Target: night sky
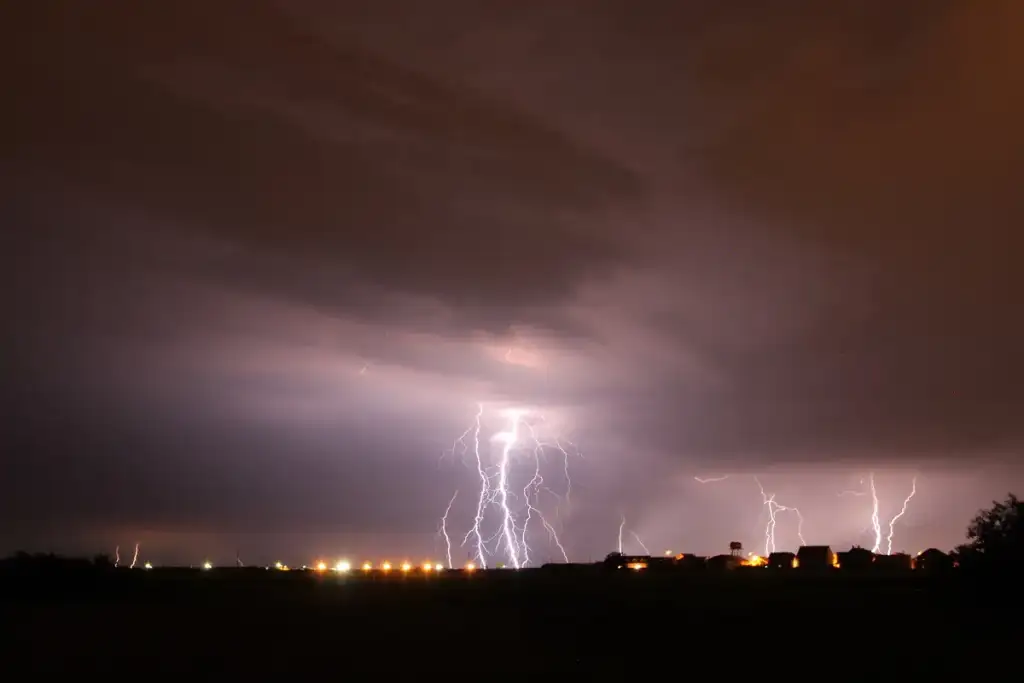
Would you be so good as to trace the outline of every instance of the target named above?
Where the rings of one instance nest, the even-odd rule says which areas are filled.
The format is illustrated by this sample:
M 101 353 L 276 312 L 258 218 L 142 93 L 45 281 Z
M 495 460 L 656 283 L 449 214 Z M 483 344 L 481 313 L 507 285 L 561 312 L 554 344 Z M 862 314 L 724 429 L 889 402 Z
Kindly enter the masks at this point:
M 124 551 L 138 541 L 153 562 L 234 562 L 311 561 L 319 556 L 442 558 L 437 521 L 457 489 L 449 526 L 461 538 L 473 521 L 477 470 L 467 457 L 445 453 L 483 405 L 486 434 L 502 431 L 501 407 L 531 406 L 547 434 L 573 442 L 571 498 L 542 503 L 572 559 L 598 558 L 615 548 L 621 516 L 652 550 L 726 551 L 731 539 L 761 550 L 767 511 L 753 476 L 781 503 L 801 509 L 807 542 L 872 545 L 868 475 L 874 472 L 883 524 L 898 511 L 916 474 L 918 493 L 896 528 L 895 550 L 955 546 L 976 508 L 1024 486 L 1024 234 L 1024 43 L 1020 0 L 776 1 L 239 0 L 152 2 L 38 2 L 6 2 L 0 12 L 4 100 L 0 138 L 3 305 L 0 550 Z M 795 516 L 782 515 L 776 528 L 779 546 L 797 546 Z M 544 456 L 545 477 L 553 492 L 564 493 L 561 461 Z M 535 559 L 557 559 L 552 544 L 536 531 Z M 521 454 L 513 470 L 521 489 L 534 466 Z

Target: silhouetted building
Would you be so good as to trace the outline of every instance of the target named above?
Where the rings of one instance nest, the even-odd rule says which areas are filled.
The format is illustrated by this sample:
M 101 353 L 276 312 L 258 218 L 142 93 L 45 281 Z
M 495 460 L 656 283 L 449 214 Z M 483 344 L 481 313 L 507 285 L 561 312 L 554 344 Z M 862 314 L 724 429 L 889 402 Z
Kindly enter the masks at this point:
M 800 569 L 805 571 L 822 570 L 828 570 L 837 566 L 837 559 L 836 555 L 829 546 L 803 546 L 798 549 L 796 557 L 797 561 L 797 565 Z
M 774 552 L 769 555 L 767 562 L 768 567 L 772 569 L 791 569 L 795 567 L 797 563 L 795 554 L 791 552 L 782 551 L 780 552 Z
M 912 559 L 910 555 L 903 553 L 898 553 L 890 555 L 877 555 L 873 564 L 875 571 L 894 572 L 910 571 L 912 568 Z
M 709 570 L 723 571 L 735 569 L 743 565 L 743 558 L 735 555 L 718 555 L 710 558 L 706 561 L 706 565 Z
M 637 570 L 647 569 L 652 558 L 648 556 L 625 555 L 617 552 L 613 552 L 606 556 L 604 563 L 606 567 L 613 569 L 623 569 L 625 568 Z
M 857 546 L 853 546 L 849 551 L 841 552 L 837 553 L 839 566 L 843 571 L 866 571 L 872 568 L 872 565 L 875 559 L 875 554 L 868 549 Z
M 675 557 L 676 564 L 677 568 L 687 571 L 696 570 L 702 570 L 707 568 L 707 557 L 682 553 Z
M 676 558 L 673 556 L 661 556 L 659 557 L 653 556 L 647 559 L 647 569 L 651 571 L 672 571 L 678 568 Z
M 914 569 L 927 572 L 939 572 L 951 570 L 953 567 L 953 558 L 948 554 L 940 550 L 933 548 L 929 548 L 918 555 L 914 560 Z

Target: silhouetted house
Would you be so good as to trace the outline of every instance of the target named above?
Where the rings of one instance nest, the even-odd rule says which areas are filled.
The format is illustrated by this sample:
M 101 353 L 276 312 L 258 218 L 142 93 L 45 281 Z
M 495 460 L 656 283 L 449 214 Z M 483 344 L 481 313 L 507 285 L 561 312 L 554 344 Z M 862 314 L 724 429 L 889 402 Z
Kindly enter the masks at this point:
M 872 568 L 872 565 L 875 559 L 875 554 L 869 550 L 858 546 L 854 546 L 848 551 L 837 553 L 839 566 L 844 571 L 866 571 Z
M 647 569 L 652 558 L 649 556 L 643 556 L 625 555 L 617 552 L 613 552 L 606 556 L 604 563 L 607 568 L 616 569 L 627 569 L 640 570 Z
M 768 558 L 767 563 L 768 568 L 773 569 L 791 569 L 795 567 L 797 563 L 795 554 L 791 552 L 782 551 L 771 553 Z
M 877 555 L 873 564 L 874 571 L 893 572 L 911 571 L 912 567 L 912 559 L 910 555 L 903 553 L 898 553 L 889 555 Z
M 685 571 L 702 570 L 707 568 L 707 557 L 690 554 L 678 554 L 675 559 L 677 568 Z
M 797 558 L 797 567 L 803 571 L 828 570 L 835 568 L 837 564 L 837 559 L 836 555 L 829 546 L 803 546 L 798 549 Z
M 914 561 L 914 569 L 927 572 L 938 572 L 947 571 L 953 568 L 953 558 L 944 552 L 934 548 L 929 548 L 918 555 Z
M 587 564 L 558 562 L 556 563 L 544 563 L 539 569 L 547 573 L 568 574 L 579 574 L 592 573 L 601 569 L 604 563 L 593 563 Z
M 647 559 L 647 569 L 650 571 L 673 571 L 677 569 L 677 559 L 673 556 L 663 556 L 657 557 L 653 556 Z
M 743 565 L 743 558 L 735 555 L 717 555 L 707 559 L 706 564 L 707 569 L 717 571 L 725 571 L 735 569 Z

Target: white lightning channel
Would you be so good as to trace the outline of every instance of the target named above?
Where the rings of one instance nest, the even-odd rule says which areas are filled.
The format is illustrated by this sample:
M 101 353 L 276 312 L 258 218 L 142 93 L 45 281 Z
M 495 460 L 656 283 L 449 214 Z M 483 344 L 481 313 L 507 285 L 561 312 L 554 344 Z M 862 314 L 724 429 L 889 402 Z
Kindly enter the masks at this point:
M 447 531 L 447 526 L 448 516 L 458 494 L 458 490 L 456 490 L 450 500 L 441 519 L 440 532 L 445 541 L 447 560 L 447 565 L 449 569 L 453 569 L 451 540 Z
M 136 565 L 138 557 L 140 544 L 137 542 L 134 547 L 133 556 L 130 565 L 129 569 L 134 569 Z
M 476 566 L 487 569 L 487 558 L 494 555 L 502 556 L 512 568 L 518 569 L 532 565 L 534 550 L 530 544 L 531 529 L 539 526 L 543 528 L 550 544 L 557 548 L 563 561 L 568 562 L 568 554 L 555 529 L 542 511 L 541 494 L 549 494 L 557 500 L 556 515 L 571 491 L 571 481 L 568 475 L 570 452 L 559 439 L 549 442 L 540 439 L 535 422 L 544 422 L 543 416 L 524 410 L 508 410 L 503 413 L 507 423 L 505 430 L 496 434 L 489 440 L 483 439 L 484 423 L 484 405 L 479 403 L 474 422 L 454 443 L 452 453 L 458 455 L 471 451 L 479 482 L 476 511 L 472 524 L 462 539 L 462 546 L 470 545 L 473 549 Z M 553 451 L 561 458 L 565 484 L 565 494 L 556 493 L 546 483 L 543 471 L 548 455 Z M 451 504 L 442 519 L 446 543 L 450 543 L 447 533 Z M 501 517 L 495 529 L 488 520 L 491 509 L 497 511 Z M 493 459 L 490 441 L 500 444 L 500 450 Z M 520 468 L 525 453 L 532 468 Z M 526 482 L 521 488 L 516 481 Z M 467 444 L 472 434 L 472 445 Z
M 881 547 L 882 537 L 879 514 L 879 501 L 875 485 L 873 473 L 869 473 L 869 489 L 872 500 L 872 506 L 871 523 L 875 536 L 875 540 L 872 549 L 872 553 L 878 553 Z
M 487 568 L 484 541 L 481 528 L 490 490 L 490 480 L 484 468 L 483 459 L 480 452 L 480 443 L 481 423 L 484 404 L 480 403 L 476 414 L 474 426 L 470 428 L 473 434 L 473 449 L 477 470 L 481 483 L 474 523 L 463 539 L 463 546 L 472 534 L 475 538 L 476 558 L 479 566 L 482 570 Z
M 766 526 L 766 556 L 769 554 L 768 549 L 770 545 L 771 551 L 774 552 L 776 548 L 775 530 L 777 522 L 777 512 L 792 512 L 797 518 L 797 528 L 796 533 L 801 545 L 806 545 L 806 541 L 802 533 L 804 519 L 799 509 L 793 506 L 789 506 L 783 505 L 775 501 L 775 493 L 767 495 L 759 479 L 754 477 L 762 496 L 763 503 L 768 506 L 769 516 L 769 520 Z
M 752 476 L 759 489 L 763 503 L 768 509 L 768 520 L 764 529 L 765 546 L 764 556 L 768 556 L 777 549 L 775 532 L 778 521 L 777 514 L 781 512 L 791 512 L 797 517 L 797 526 L 796 533 L 801 545 L 806 545 L 806 541 L 802 533 L 804 519 L 802 514 L 798 508 L 781 504 L 775 500 L 776 493 L 767 493 L 758 476 Z M 693 477 L 698 483 L 705 484 L 723 481 L 729 479 L 731 475 L 704 478 Z
M 548 522 L 539 508 L 534 504 L 542 490 L 551 492 L 544 484 L 544 479 L 541 470 L 541 464 L 544 453 L 544 445 L 537 436 L 536 431 L 532 426 L 527 425 L 535 445 L 533 450 L 534 468 L 533 476 L 524 487 L 522 493 L 527 508 L 526 517 L 521 530 L 521 546 L 523 550 L 523 565 L 527 567 L 530 563 L 530 548 L 526 538 L 530 522 L 534 516 L 538 518 L 549 537 L 561 553 L 564 562 L 568 563 L 567 553 L 554 528 Z M 556 440 L 555 447 L 561 452 L 567 464 L 568 454 Z M 568 477 L 566 464 L 567 497 L 571 488 L 571 482 Z
M 620 519 L 620 523 L 618 529 L 618 541 L 617 546 L 619 555 L 624 554 L 624 534 L 627 532 L 633 537 L 646 555 L 650 555 L 650 551 L 636 532 L 626 527 L 626 516 L 623 514 Z
M 617 546 L 619 555 L 623 554 L 623 533 L 625 528 L 626 520 L 625 515 L 622 515 L 619 526 L 618 531 L 618 542 Z
M 631 530 L 630 533 L 641 547 L 646 555 L 650 555 L 650 551 L 636 532 Z
M 118 544 L 115 548 L 115 554 L 114 567 L 116 568 L 118 567 L 120 562 L 119 546 Z
M 889 533 L 887 539 L 887 544 L 886 555 L 890 555 L 892 551 L 892 545 L 894 534 L 894 528 L 896 523 L 907 511 L 910 502 L 916 493 L 916 475 L 912 479 L 912 485 L 910 493 L 904 500 L 900 512 L 893 517 L 889 523 Z

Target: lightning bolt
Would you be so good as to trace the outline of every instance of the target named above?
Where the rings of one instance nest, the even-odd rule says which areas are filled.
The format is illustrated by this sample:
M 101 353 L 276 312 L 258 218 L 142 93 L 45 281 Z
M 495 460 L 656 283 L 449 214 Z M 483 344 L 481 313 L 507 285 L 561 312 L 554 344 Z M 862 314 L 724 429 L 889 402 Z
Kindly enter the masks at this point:
M 446 547 L 447 561 L 447 565 L 449 569 L 453 568 L 452 558 L 451 541 L 450 537 L 447 531 L 447 520 L 453 504 L 458 494 L 458 490 L 456 490 L 449 502 L 441 519 L 440 532 L 444 539 Z
M 561 553 L 564 562 L 568 563 L 567 554 L 554 529 L 547 521 L 539 510 L 534 504 L 541 490 L 549 490 L 544 485 L 544 479 L 541 473 L 541 460 L 543 456 L 543 445 L 537 437 L 536 432 L 533 428 L 529 427 L 530 432 L 535 444 L 534 453 L 534 461 L 535 465 L 533 477 L 524 487 L 522 494 L 527 507 L 526 518 L 522 526 L 521 543 L 524 554 L 524 565 L 529 565 L 530 559 L 529 554 L 530 550 L 527 541 L 527 532 L 530 522 L 534 515 L 540 520 L 544 528 Z M 557 448 L 567 457 L 567 453 L 558 444 Z
M 480 403 L 473 424 L 454 442 L 451 452 L 458 455 L 471 452 L 479 482 L 476 511 L 472 525 L 463 537 L 461 546 L 473 546 L 476 563 L 481 568 L 487 568 L 487 556 L 500 553 L 515 570 L 532 564 L 532 551 L 529 541 L 531 524 L 536 520 L 567 563 L 568 556 L 555 528 L 541 511 L 540 493 L 548 493 L 555 497 L 560 505 L 571 493 L 571 481 L 568 476 L 570 453 L 558 438 L 553 442 L 542 441 L 538 435 L 536 427 L 527 417 L 543 421 L 543 417 L 524 410 L 506 410 L 507 429 L 494 435 L 491 441 L 501 445 L 495 462 L 491 462 L 491 451 L 482 447 L 484 405 Z M 542 470 L 548 454 L 553 451 L 561 456 L 566 488 L 564 498 L 546 485 Z M 521 489 L 514 485 L 521 454 L 529 452 L 532 465 L 529 478 Z M 488 512 L 495 508 L 501 517 L 496 531 L 488 537 L 483 530 L 487 524 Z M 442 520 L 446 537 L 449 507 Z
M 134 547 L 133 555 L 129 569 L 133 569 L 135 566 L 138 558 L 139 550 L 139 543 L 137 542 Z
M 626 517 L 623 513 L 621 517 L 618 529 L 618 553 L 623 554 L 624 545 L 623 540 L 625 532 L 628 532 L 636 541 L 646 555 L 650 555 L 650 551 L 636 532 L 626 527 Z
M 115 547 L 115 557 L 114 566 L 116 569 L 119 565 L 120 561 L 119 549 L 119 545 Z
M 797 507 L 782 505 L 775 500 L 776 493 L 767 494 L 758 476 L 752 476 L 759 489 L 763 505 L 767 507 L 768 513 L 768 520 L 764 529 L 765 547 L 764 554 L 765 558 L 777 549 L 775 530 L 778 522 L 778 513 L 787 512 L 793 513 L 797 519 L 797 535 L 801 545 L 806 545 L 806 541 L 802 533 L 805 518 Z M 731 475 L 704 478 L 693 476 L 694 480 L 701 484 L 705 484 L 723 481 L 729 479 Z
M 872 501 L 871 525 L 874 531 L 875 539 L 872 549 L 872 553 L 878 553 L 880 549 L 882 540 L 882 535 L 879 514 L 879 501 L 873 473 L 869 473 L 869 491 Z
M 890 555 L 892 551 L 892 543 L 894 535 L 894 528 L 896 523 L 907 511 L 910 502 L 916 493 L 916 475 L 912 479 L 912 484 L 911 491 L 908 496 L 904 499 L 900 512 L 893 517 L 889 523 L 889 533 L 887 539 L 887 546 L 886 555 Z
M 480 451 L 480 443 L 481 423 L 484 404 L 480 403 L 476 414 L 474 424 L 459 440 L 463 439 L 471 430 L 473 434 L 473 452 L 481 484 L 474 523 L 463 539 L 462 544 L 465 545 L 470 535 L 474 536 L 476 541 L 475 545 L 478 565 L 481 569 L 487 569 L 485 547 L 481 529 L 485 510 L 490 492 L 490 479 L 484 468 L 483 461 Z
M 693 479 L 699 483 L 704 484 L 718 482 L 723 481 L 730 478 L 730 475 L 723 475 L 723 476 L 707 478 L 693 477 Z
M 630 533 L 641 547 L 646 555 L 650 555 L 650 552 L 639 536 L 636 532 L 631 530 Z
M 780 504 L 775 501 L 775 494 L 767 494 L 760 480 L 755 476 L 755 481 L 759 487 L 763 503 L 768 509 L 769 518 L 765 528 L 765 557 L 776 551 L 776 543 L 775 530 L 777 523 L 777 512 L 793 512 L 796 516 L 798 521 L 797 528 L 797 535 L 802 546 L 807 544 L 802 534 L 802 530 L 804 519 L 798 508 Z

